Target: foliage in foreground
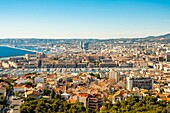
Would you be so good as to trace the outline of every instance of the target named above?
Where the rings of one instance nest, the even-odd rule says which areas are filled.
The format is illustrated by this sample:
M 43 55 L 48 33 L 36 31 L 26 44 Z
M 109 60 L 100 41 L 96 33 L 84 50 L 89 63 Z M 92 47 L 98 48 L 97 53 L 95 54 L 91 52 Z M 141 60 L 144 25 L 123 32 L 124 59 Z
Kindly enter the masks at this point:
M 114 105 L 109 104 L 105 104 L 105 109 L 101 112 L 106 113 L 170 113 L 170 102 L 164 101 L 157 101 L 157 98 L 156 98 L 152 96 L 147 96 L 140 100 L 139 99 L 138 97 L 134 96 L 132 97 L 126 98 L 128 99 L 121 102 L 118 102 Z
M 88 112 L 86 108 L 84 107 L 83 103 L 79 103 L 71 104 L 66 101 L 59 95 L 55 95 L 53 99 L 49 100 L 41 99 L 37 100 L 32 98 L 27 98 L 23 101 L 25 101 L 24 104 L 21 105 L 20 109 L 21 113 L 54 113 L 58 112 L 62 113 L 60 112 L 69 113 L 83 113 Z
M 147 96 L 139 100 L 139 98 L 135 96 L 132 96 L 121 102 L 117 102 L 116 104 L 106 103 L 103 106 L 104 109 L 103 110 L 97 112 L 104 113 L 170 113 L 170 102 L 164 101 L 157 101 L 157 98 L 156 98 L 152 96 Z M 43 99 L 37 100 L 31 98 L 27 98 L 24 100 L 25 102 L 26 103 L 22 104 L 20 109 L 21 111 L 21 113 L 61 113 L 91 113 L 92 111 L 87 108 L 86 109 L 83 105 L 83 103 L 79 103 L 71 104 L 66 101 L 59 95 L 55 95 L 51 100 L 47 100 Z
M 0 105 L 4 105 L 5 103 L 5 96 L 1 94 L 0 95 Z

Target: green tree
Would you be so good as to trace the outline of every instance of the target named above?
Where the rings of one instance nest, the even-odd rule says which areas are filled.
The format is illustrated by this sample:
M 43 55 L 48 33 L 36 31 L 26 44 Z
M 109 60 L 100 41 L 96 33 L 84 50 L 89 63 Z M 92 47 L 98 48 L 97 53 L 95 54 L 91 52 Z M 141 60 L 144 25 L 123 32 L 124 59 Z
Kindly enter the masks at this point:
M 51 92 L 52 91 L 47 88 L 45 88 L 44 91 L 44 95 L 49 96 L 50 96 Z
M 25 84 L 33 87 L 33 83 L 29 82 L 26 82 Z
M 18 97 L 20 93 L 19 92 L 15 92 L 15 97 Z
M 5 96 L 4 95 L 0 95 L 0 105 L 3 105 L 5 102 Z
M 53 89 L 52 92 L 50 94 L 51 98 L 53 99 L 55 95 L 55 93 Z

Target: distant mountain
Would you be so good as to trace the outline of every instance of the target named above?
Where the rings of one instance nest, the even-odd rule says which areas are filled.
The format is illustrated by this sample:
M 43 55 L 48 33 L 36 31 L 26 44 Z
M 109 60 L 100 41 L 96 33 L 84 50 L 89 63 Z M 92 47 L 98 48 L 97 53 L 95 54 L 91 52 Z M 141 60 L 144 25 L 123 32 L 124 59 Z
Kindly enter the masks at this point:
M 159 38 L 170 39 L 170 33 L 168 34 L 157 36 L 149 36 L 145 38 Z

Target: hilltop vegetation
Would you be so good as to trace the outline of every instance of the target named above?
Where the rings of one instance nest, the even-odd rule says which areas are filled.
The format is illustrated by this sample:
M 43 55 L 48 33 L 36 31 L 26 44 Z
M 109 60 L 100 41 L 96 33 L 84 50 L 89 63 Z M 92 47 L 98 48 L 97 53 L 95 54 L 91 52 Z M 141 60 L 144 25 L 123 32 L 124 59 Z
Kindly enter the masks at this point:
M 77 103 L 73 104 L 69 103 L 66 101 L 59 95 L 53 95 L 52 93 L 52 98 L 51 100 L 47 100 L 43 99 L 38 100 L 31 98 L 25 98 L 24 100 L 24 104 L 21 105 L 20 109 L 21 113 L 54 113 L 58 112 L 63 113 L 83 113 L 88 112 L 88 109 L 85 108 L 83 104 L 84 103 Z
M 164 101 L 157 101 L 157 98 L 152 96 L 147 96 L 143 98 L 140 101 L 138 97 L 134 96 L 128 98 L 126 98 L 128 99 L 121 102 L 118 102 L 114 105 L 107 104 L 103 105 L 105 106 L 104 108 L 106 109 L 102 110 L 102 113 L 170 113 L 170 102 Z
M 121 102 L 117 102 L 116 104 L 106 103 L 105 102 L 101 109 L 97 112 L 100 113 L 169 113 L 170 111 L 170 102 L 164 101 L 157 101 L 157 98 L 152 96 L 147 96 L 141 99 L 141 100 L 136 96 L 132 96 Z M 22 104 L 20 109 L 22 113 L 60 113 L 58 112 L 67 113 L 90 113 L 94 112 L 89 109 L 84 107 L 83 104 L 84 103 L 79 103 L 71 104 L 66 101 L 59 95 L 55 95 L 53 99 L 49 100 L 42 99 L 38 100 L 36 100 L 32 98 L 27 98 L 24 100 L 25 102 L 26 103 Z

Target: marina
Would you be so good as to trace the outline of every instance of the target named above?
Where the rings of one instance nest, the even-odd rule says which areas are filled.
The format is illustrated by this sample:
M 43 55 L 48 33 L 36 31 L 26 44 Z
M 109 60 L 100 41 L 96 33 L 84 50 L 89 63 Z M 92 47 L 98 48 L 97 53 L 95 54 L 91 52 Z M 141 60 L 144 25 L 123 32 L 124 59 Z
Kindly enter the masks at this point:
M 72 73 L 79 73 L 83 72 L 92 73 L 99 73 L 104 72 L 102 73 L 109 72 L 112 70 L 119 70 L 117 71 L 123 70 L 127 70 L 125 71 L 132 70 L 138 70 L 138 68 L 28 68 L 26 69 L 0 69 L 0 75 L 10 75 L 17 76 L 21 76 L 25 74 L 32 73 L 44 73 L 42 72 L 53 74 L 57 74 Z

